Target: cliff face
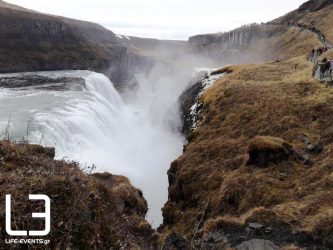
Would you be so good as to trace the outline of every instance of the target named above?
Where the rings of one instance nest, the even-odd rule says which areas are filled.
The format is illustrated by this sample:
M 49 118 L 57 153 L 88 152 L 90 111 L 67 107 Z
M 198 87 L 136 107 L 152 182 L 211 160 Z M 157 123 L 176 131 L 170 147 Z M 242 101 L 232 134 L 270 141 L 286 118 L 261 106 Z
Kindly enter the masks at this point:
M 193 52 L 208 56 L 214 59 L 221 64 L 234 64 L 241 63 L 260 62 L 286 58 L 301 55 L 311 50 L 313 46 L 320 45 L 315 35 L 308 32 L 304 32 L 299 29 L 263 24 L 262 25 L 254 24 L 253 25 L 245 26 L 229 32 L 223 33 L 201 35 L 192 37 L 189 40 L 189 47 Z
M 0 183 L 1 199 L 5 201 L 5 194 L 11 194 L 12 210 L 12 230 L 43 230 L 45 226 L 43 220 L 31 218 L 31 212 L 45 212 L 43 203 L 28 200 L 28 194 L 43 194 L 48 195 L 51 201 L 51 229 L 48 235 L 40 238 L 51 241 L 48 245 L 33 245 L 34 249 L 111 249 L 155 249 L 155 243 L 154 232 L 144 218 L 148 208 L 141 191 L 133 187 L 127 178 L 106 173 L 102 174 L 91 174 L 85 173 L 79 168 L 78 163 L 52 160 L 55 153 L 54 148 L 45 148 L 36 145 L 16 144 L 6 141 L 0 141 Z M 4 228 L 5 222 L 5 207 L 0 205 L 0 213 L 1 227 L 0 234 L 2 239 L 9 238 Z M 8 248 L 3 239 L 0 243 L 2 249 Z M 92 169 L 88 168 L 84 172 L 88 172 Z
M 137 53 L 129 48 L 118 38 L 112 32 L 97 24 L 55 16 L 46 15 L 28 10 L 1 2 L 0 7 L 0 73 L 11 72 L 31 71 L 85 69 L 100 72 L 108 75 L 117 87 L 127 83 L 133 81 L 135 72 L 147 70 L 151 67 L 153 60 L 148 56 Z M 140 64 L 140 68 L 135 67 Z
M 279 29 L 269 28 L 271 27 L 252 24 L 254 25 L 245 26 L 229 32 L 223 33 L 200 35 L 194 36 L 189 38 L 189 47 L 195 50 L 200 50 L 206 47 L 215 45 L 219 45 L 219 48 L 224 50 L 238 48 L 242 46 L 248 45 L 258 40 L 271 37 L 281 30 L 281 28 Z

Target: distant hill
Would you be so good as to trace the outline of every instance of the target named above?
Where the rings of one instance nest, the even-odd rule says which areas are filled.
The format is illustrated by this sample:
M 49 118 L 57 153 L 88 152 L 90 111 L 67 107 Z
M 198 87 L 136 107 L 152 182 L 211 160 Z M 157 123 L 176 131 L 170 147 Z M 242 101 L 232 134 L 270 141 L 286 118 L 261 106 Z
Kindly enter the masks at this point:
M 87 22 L 83 22 L 76 20 L 33 12 L 16 6 L 4 4 L 3 1 L 0 7 L 0 30 L 1 34 L 0 41 L 0 72 L 10 72 L 52 70 L 75 69 L 87 69 L 105 73 L 109 75 L 114 81 L 121 81 L 121 74 L 115 74 L 124 70 L 120 68 L 121 60 L 125 59 L 127 55 L 127 48 L 121 44 L 112 32 L 99 25 Z
M 119 85 L 133 81 L 135 72 L 145 72 L 151 68 L 156 60 L 165 60 L 165 58 L 158 57 L 155 52 L 157 47 L 161 45 L 166 46 L 174 50 L 178 47 L 184 48 L 185 43 L 177 42 L 172 42 L 150 39 L 133 38 L 133 41 L 125 41 L 121 36 L 117 36 L 111 31 L 98 24 L 90 22 L 77 20 L 53 15 L 48 15 L 4 2 L 0 0 L 0 73 L 11 72 L 30 71 L 53 70 L 86 69 L 103 73 L 109 76 L 113 82 Z

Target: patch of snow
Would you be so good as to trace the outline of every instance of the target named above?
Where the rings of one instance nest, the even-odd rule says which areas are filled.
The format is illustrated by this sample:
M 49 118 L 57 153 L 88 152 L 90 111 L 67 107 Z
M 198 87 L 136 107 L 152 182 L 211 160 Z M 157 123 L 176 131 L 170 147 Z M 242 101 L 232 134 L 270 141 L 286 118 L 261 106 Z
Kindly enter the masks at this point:
M 219 74 L 209 75 L 207 79 L 202 80 L 203 89 L 206 90 L 208 88 L 217 81 L 217 80 L 225 75 L 225 73 L 221 73 Z
M 219 69 L 220 68 L 194 68 L 194 70 L 192 72 L 192 77 L 199 77 L 197 76 L 201 77 L 200 76 L 208 75 L 212 72 Z
M 121 39 L 124 39 L 131 40 L 131 38 L 127 36 L 123 35 L 116 34 L 117 37 Z
M 201 98 L 205 90 L 206 90 L 210 87 L 219 79 L 225 75 L 227 73 L 223 73 L 211 75 L 212 70 L 211 72 L 210 70 L 207 77 L 201 80 L 202 89 L 197 96 L 195 102 L 190 109 L 190 113 L 192 124 L 192 128 L 193 130 L 196 129 L 199 124 L 199 118 L 201 111 L 202 104 L 201 102 Z

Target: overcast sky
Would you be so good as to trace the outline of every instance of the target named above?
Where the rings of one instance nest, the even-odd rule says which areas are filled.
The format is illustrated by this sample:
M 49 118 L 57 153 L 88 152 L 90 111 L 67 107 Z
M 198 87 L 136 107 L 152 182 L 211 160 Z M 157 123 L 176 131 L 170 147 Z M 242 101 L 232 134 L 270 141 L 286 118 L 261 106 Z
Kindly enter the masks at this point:
M 286 13 L 298 7 L 304 0 L 223 0 L 6 0 L 8 2 L 46 13 L 65 16 L 78 19 L 91 21 L 99 23 L 118 34 L 131 35 L 145 37 L 153 37 L 157 38 L 186 40 L 189 36 L 204 33 L 227 31 L 248 23 L 269 21 Z

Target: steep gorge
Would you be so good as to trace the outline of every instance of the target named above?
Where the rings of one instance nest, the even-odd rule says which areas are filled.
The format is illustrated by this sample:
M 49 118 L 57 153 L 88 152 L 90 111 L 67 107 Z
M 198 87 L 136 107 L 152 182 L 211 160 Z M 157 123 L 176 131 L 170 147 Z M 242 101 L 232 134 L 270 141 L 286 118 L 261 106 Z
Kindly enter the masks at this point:
M 94 218 L 89 212 L 90 207 L 98 197 L 103 197 L 107 194 L 111 204 L 99 202 L 97 207 L 109 206 L 113 216 L 120 216 L 118 220 L 110 221 L 110 227 L 106 227 L 104 223 L 96 224 L 102 240 L 97 238 L 89 243 L 88 236 L 78 243 L 70 240 L 59 243 L 63 246 L 82 246 L 86 244 L 103 249 L 111 245 L 116 248 L 127 247 L 146 249 L 157 249 L 156 240 L 163 249 L 231 249 L 246 241 L 250 241 L 254 238 L 270 240 L 276 245 L 285 249 L 304 247 L 330 249 L 333 243 L 332 236 L 332 134 L 331 123 L 332 91 L 311 77 L 312 66 L 307 60 L 307 55 L 315 46 L 322 46 L 315 34 L 295 28 L 263 24 L 244 27 L 227 33 L 197 36 L 189 39 L 189 45 L 193 54 L 213 57 L 212 64 L 220 66 L 231 63 L 262 63 L 226 67 L 214 73 L 228 73 L 218 80 L 198 98 L 202 86 L 185 96 L 191 101 L 186 112 L 193 106 L 193 98 L 200 100 L 200 117 L 196 127 L 187 130 L 188 142 L 184 147 L 183 155 L 172 163 L 168 172 L 169 178 L 168 200 L 163 209 L 163 224 L 158 230 L 158 237 L 143 218 L 147 209 L 142 193 L 131 186 L 126 179 L 106 174 L 86 177 L 72 165 L 63 166 L 73 174 L 55 173 L 51 180 L 67 185 L 76 179 L 78 184 L 89 184 L 79 198 L 90 206 L 85 207 L 84 216 Z M 68 20 L 63 23 L 53 20 L 44 27 L 44 19 L 41 25 L 37 22 L 38 29 L 30 25 L 19 27 L 37 32 L 42 41 L 51 37 L 53 33 L 63 34 L 59 43 L 76 44 L 78 64 L 73 66 L 70 59 L 65 60 L 64 68 L 86 68 L 106 73 L 120 83 L 125 75 L 128 82 L 133 77 L 127 74 L 149 71 L 158 60 L 158 54 L 163 47 L 159 41 L 131 38 L 132 42 L 116 38 L 112 44 L 113 35 L 103 36 L 103 32 L 90 27 L 86 31 L 75 21 Z M 17 170 L 22 177 L 38 164 L 33 160 L 31 166 L 25 165 L 30 147 L 6 143 L 0 144 L 3 170 L 12 173 Z M 57 69 L 58 59 L 47 60 L 37 64 L 39 52 L 30 59 L 36 63 L 30 68 L 25 68 L 29 63 L 14 65 L 24 70 Z M 169 93 L 165 87 L 150 104 L 150 109 L 156 109 L 156 102 L 162 100 L 165 105 Z M 165 66 L 175 58 L 169 55 L 163 58 L 160 71 L 155 72 L 155 77 L 161 78 L 161 70 L 171 74 Z M 183 50 L 184 43 L 170 42 L 165 47 L 173 47 L 171 51 Z M 151 89 L 168 86 L 171 78 L 165 78 L 157 85 L 152 82 Z M 326 6 L 315 11 L 316 17 L 329 13 Z M 44 162 L 52 166 L 66 164 L 40 158 Z M 59 44 L 58 35 L 49 41 L 51 48 Z M 160 151 L 159 142 L 154 142 L 154 156 Z M 98 218 L 109 222 L 104 209 Z M 56 54 L 73 49 L 73 47 L 59 48 Z M 81 49 L 92 57 L 81 59 Z M 61 216 L 57 220 L 60 233 L 63 225 Z M 114 68 L 109 63 L 109 56 L 117 62 Z M 182 91 L 177 82 L 173 82 L 178 94 Z M 37 176 L 45 174 L 43 169 L 36 168 Z M 134 142 L 141 136 L 141 132 L 135 131 Z M 89 230 L 96 230 L 95 225 L 89 221 Z M 151 44 L 157 43 L 156 50 L 150 50 Z M 7 51 L 12 51 L 17 45 L 11 44 Z M 264 160 L 250 161 L 258 155 Z M 22 40 L 28 43 L 32 37 L 28 36 Z M 34 45 L 27 45 L 26 49 L 35 49 Z M 309 146 L 322 148 L 316 152 Z M 78 28 L 77 32 L 72 32 L 73 25 Z M 125 234 L 116 234 L 114 230 L 119 230 Z M 44 150 L 38 148 L 39 154 L 44 154 Z M 93 190 L 91 199 L 86 195 Z M 16 16 L 22 13 L 7 12 Z M 153 118 L 161 118 L 157 112 Z M 38 183 L 27 183 L 38 187 Z M 47 179 L 50 173 L 45 170 Z M 12 62 L 21 61 L 19 57 Z

